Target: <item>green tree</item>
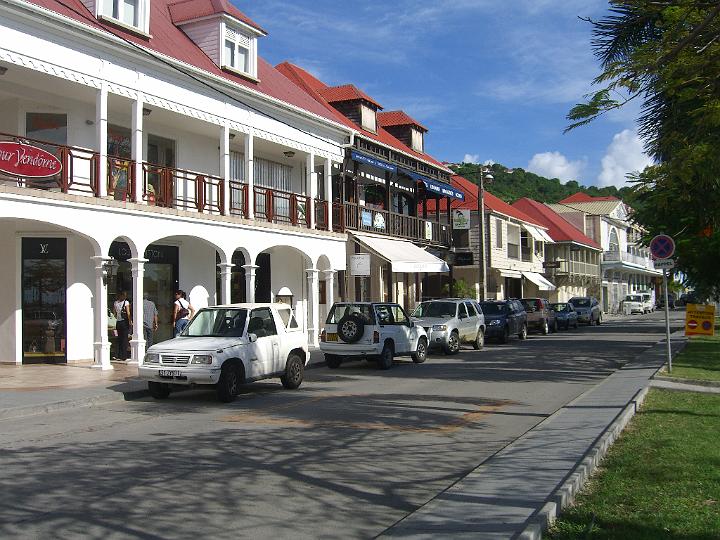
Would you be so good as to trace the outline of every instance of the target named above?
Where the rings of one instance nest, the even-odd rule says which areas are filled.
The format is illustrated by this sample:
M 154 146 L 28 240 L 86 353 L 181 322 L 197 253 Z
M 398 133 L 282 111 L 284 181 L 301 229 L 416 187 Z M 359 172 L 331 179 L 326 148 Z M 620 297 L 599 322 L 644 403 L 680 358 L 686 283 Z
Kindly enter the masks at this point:
M 593 26 L 593 47 L 603 71 L 593 82 L 600 89 L 587 96 L 587 101 L 577 105 L 568 113 L 569 130 L 593 121 L 600 116 L 633 100 L 642 100 L 642 112 L 638 120 L 639 132 L 646 142 L 646 149 L 657 163 L 632 177 L 634 187 L 626 201 L 634 208 L 634 219 L 647 229 L 646 241 L 658 233 L 670 234 L 676 239 L 678 264 L 690 283 L 703 292 L 717 296 L 720 291 L 720 275 L 716 263 L 720 254 L 720 240 L 717 222 L 720 211 L 720 2 L 696 0 L 610 0 L 610 15 L 599 21 L 589 21 Z

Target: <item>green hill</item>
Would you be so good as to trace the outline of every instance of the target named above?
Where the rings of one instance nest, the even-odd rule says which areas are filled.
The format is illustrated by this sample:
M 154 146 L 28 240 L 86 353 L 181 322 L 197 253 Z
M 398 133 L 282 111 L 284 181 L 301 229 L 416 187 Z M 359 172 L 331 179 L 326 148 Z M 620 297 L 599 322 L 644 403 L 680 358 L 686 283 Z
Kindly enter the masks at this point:
M 586 187 L 573 180 L 569 181 L 564 184 L 557 178 L 549 179 L 519 168 L 512 169 L 499 164 L 493 164 L 490 168 L 494 179 L 491 184 L 485 183 L 485 190 L 507 202 L 511 203 L 522 197 L 527 197 L 542 202 L 555 203 L 577 192 L 583 192 L 593 196 L 614 196 L 620 199 L 626 198 L 632 188 L 626 187 L 619 189 L 613 186 L 599 188 L 595 186 Z M 483 166 L 478 164 L 464 163 L 456 167 L 452 167 L 457 173 L 478 184 L 480 172 Z

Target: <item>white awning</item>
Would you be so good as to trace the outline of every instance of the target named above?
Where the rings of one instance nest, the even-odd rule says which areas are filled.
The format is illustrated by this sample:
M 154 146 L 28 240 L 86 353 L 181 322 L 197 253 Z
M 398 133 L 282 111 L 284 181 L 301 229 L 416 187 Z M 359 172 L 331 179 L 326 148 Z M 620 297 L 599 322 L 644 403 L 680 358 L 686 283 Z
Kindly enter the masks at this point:
M 511 278 L 521 278 L 522 276 L 521 272 L 513 270 L 499 269 L 499 272 L 502 277 Z
M 529 280 L 539 287 L 540 290 L 545 291 L 552 291 L 556 290 L 556 286 L 539 273 L 531 272 L 522 272 L 522 275 Z
M 540 242 L 546 242 L 553 243 L 552 239 L 545 230 L 530 225 L 524 224 L 522 226 L 526 229 L 529 234 L 533 237 L 535 241 Z
M 359 233 L 351 233 L 361 244 L 380 257 L 391 263 L 392 271 L 400 273 L 440 273 L 449 272 L 449 268 L 446 262 L 408 241 L 372 236 Z

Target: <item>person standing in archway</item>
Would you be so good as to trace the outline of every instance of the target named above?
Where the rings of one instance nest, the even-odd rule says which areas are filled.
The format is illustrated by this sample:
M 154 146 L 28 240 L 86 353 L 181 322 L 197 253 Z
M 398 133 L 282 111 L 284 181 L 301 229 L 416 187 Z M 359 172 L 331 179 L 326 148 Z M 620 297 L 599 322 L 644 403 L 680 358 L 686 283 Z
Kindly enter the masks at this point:
M 125 361 L 128 359 L 129 337 L 132 323 L 130 303 L 127 298 L 127 292 L 122 291 L 117 294 L 113 307 L 116 318 L 116 327 L 118 339 L 117 346 L 117 352 L 116 359 Z
M 175 337 L 182 332 L 189 323 L 190 320 L 194 314 L 194 309 L 190 303 L 186 298 L 186 293 L 181 290 L 176 290 L 175 295 L 173 322 L 174 328 L 173 337 Z

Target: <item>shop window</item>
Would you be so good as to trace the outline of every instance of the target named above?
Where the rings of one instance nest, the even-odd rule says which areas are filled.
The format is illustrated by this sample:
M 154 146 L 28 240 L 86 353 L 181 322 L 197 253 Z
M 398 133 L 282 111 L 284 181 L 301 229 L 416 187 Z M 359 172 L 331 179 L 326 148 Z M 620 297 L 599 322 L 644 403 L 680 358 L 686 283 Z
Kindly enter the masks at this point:
M 470 246 L 469 241 L 469 230 L 465 229 L 454 229 L 452 232 L 453 241 L 453 245 L 458 248 L 466 248 Z
M 67 145 L 67 114 L 39 113 L 26 113 L 26 137 L 36 139 L 57 145 Z
M 381 209 L 384 209 L 385 201 L 385 189 L 383 186 L 371 184 L 364 186 L 364 196 L 365 204 L 371 206 Z
M 256 38 L 247 35 L 233 28 L 226 27 L 225 32 L 222 67 L 253 77 L 257 77 L 256 44 Z
M 125 159 L 131 159 L 131 129 L 111 124 L 108 124 L 107 131 L 107 136 L 108 140 L 107 145 L 107 155 L 118 157 Z

